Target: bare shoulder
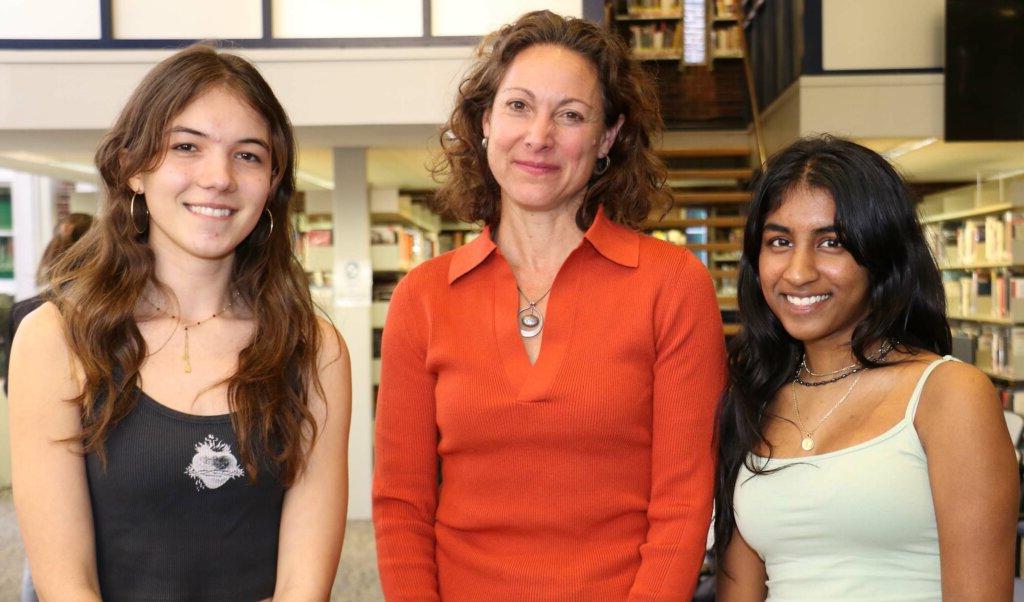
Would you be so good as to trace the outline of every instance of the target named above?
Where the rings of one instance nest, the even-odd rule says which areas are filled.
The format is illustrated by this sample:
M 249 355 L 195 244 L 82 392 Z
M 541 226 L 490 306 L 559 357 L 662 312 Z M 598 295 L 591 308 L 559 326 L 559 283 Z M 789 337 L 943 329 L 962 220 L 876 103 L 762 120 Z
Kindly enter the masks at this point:
M 22 320 L 13 341 L 9 372 L 9 398 L 12 415 L 12 424 L 31 424 L 36 421 L 55 438 L 65 438 L 80 426 L 77 406 L 65 403 L 81 394 L 83 386 L 83 371 L 75 359 L 66 339 L 62 316 L 55 305 L 48 302 L 33 311 Z
M 972 365 L 957 361 L 947 361 L 935 368 L 922 389 L 920 402 L 915 423 L 923 439 L 936 429 L 955 428 L 962 432 L 987 427 L 1005 430 L 1001 408 L 994 388 L 988 376 Z
M 63 348 L 67 346 L 64 332 L 62 316 L 54 303 L 47 301 L 28 314 L 21 322 L 16 333 L 16 337 L 29 340 L 41 344 L 58 345 Z
M 46 302 L 31 312 L 21 321 L 12 344 L 11 361 L 11 378 L 15 378 L 19 373 L 32 372 L 36 368 L 53 375 L 57 369 L 63 374 L 70 373 L 73 367 L 72 356 L 65 333 L 63 319 L 56 305 L 51 302 Z

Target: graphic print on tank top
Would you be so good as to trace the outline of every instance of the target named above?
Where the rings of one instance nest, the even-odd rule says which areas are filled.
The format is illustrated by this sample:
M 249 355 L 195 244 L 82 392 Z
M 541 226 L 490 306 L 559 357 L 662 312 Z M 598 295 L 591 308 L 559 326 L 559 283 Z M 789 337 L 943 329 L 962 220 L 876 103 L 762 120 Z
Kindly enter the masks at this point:
M 201 491 L 205 488 L 214 489 L 218 488 L 233 478 L 240 477 L 246 474 L 233 454 L 229 445 L 210 434 L 201 442 L 195 445 L 196 452 L 184 473 L 194 480 L 197 491 Z

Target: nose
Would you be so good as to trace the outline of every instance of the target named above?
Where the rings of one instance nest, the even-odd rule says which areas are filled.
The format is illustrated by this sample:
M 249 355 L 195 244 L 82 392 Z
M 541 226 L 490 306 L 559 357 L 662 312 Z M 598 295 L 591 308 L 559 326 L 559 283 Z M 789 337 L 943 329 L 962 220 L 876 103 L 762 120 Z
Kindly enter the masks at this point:
M 231 190 L 234 185 L 234 172 L 232 158 L 231 156 L 223 156 L 219 154 L 208 154 L 203 160 L 198 182 L 201 187 L 223 191 Z
M 790 255 L 790 260 L 782 276 L 786 282 L 794 286 L 801 286 L 814 281 L 818 278 L 818 274 L 814 250 L 797 246 Z
M 554 121 L 547 115 L 539 112 L 531 119 L 524 141 L 527 147 L 533 150 L 539 150 L 547 148 L 551 143 Z

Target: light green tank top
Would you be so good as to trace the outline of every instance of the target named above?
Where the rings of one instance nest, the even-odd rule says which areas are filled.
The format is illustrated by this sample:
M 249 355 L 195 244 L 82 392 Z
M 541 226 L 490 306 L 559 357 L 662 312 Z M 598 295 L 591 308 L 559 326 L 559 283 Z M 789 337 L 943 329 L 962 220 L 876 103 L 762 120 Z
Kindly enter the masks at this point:
M 737 530 L 765 562 L 768 579 L 768 600 L 773 602 L 804 601 L 865 602 L 941 600 L 941 586 L 938 536 L 926 456 L 913 423 L 924 384 L 936 366 L 952 358 L 947 356 L 931 363 L 919 378 L 903 419 L 882 435 L 849 448 L 814 456 L 768 460 L 752 455 L 755 466 L 786 467 L 775 473 L 755 476 L 744 466 L 739 473 L 734 495 Z

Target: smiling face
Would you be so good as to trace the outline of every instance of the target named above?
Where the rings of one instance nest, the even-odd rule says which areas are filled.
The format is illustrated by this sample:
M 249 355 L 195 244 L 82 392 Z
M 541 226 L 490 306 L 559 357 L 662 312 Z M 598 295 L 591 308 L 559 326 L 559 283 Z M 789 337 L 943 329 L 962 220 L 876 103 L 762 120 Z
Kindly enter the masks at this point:
M 487 156 L 490 169 L 501 189 L 502 207 L 512 204 L 529 211 L 548 211 L 581 203 L 596 160 L 608 154 L 622 121 L 621 117 L 613 127 L 605 129 L 602 94 L 595 67 L 583 56 L 558 45 L 535 45 L 522 50 L 511 63 L 483 120 L 483 132 L 488 139 Z
M 235 248 L 256 226 L 271 191 L 270 131 L 266 121 L 234 92 L 218 86 L 200 95 L 171 121 L 165 134 L 165 154 L 160 164 L 151 171 L 135 175 L 128 181 L 135 193 L 144 194 L 150 217 L 149 244 L 158 256 L 167 253 L 188 255 L 204 259 L 231 258 Z
M 765 217 L 758 267 L 762 292 L 770 309 L 779 319 L 790 336 L 807 344 L 824 341 L 843 346 L 851 341 L 853 328 L 868 313 L 869 274 L 840 243 L 835 226 L 835 204 L 830 193 L 821 189 L 798 185 L 784 194 L 780 206 Z

